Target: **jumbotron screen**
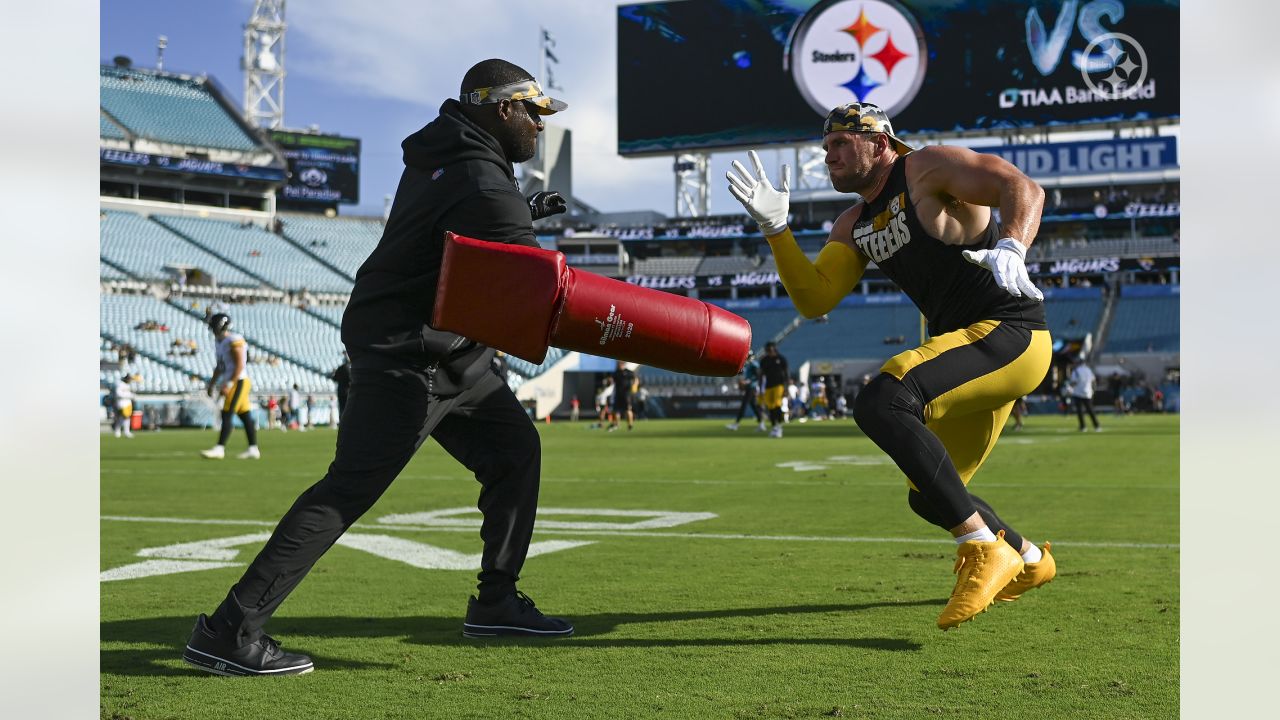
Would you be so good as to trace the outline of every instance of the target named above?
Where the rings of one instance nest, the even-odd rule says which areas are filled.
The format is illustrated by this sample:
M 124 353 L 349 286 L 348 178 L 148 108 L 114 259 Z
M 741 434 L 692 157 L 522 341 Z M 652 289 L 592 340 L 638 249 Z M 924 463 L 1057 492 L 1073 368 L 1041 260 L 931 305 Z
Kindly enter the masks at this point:
M 813 142 L 820 136 L 822 119 L 831 108 L 852 101 L 872 102 L 886 109 L 899 133 L 942 132 L 1175 117 L 1179 114 L 1179 3 L 1175 0 L 1095 0 L 934 2 L 877 0 L 677 0 L 623 5 L 618 8 L 618 153 L 632 155 L 777 143 Z
M 271 135 L 273 141 L 280 146 L 287 161 L 290 175 L 287 182 L 280 190 L 280 198 L 285 201 L 328 205 L 359 202 L 359 161 L 361 140 L 354 138 L 292 131 L 272 130 Z

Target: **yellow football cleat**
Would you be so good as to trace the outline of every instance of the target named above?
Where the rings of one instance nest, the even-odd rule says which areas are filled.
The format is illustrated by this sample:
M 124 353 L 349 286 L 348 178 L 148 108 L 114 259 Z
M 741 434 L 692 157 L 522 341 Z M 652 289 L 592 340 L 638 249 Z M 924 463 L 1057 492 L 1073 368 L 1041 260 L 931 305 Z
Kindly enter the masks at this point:
M 1017 599 L 1025 592 L 1039 587 L 1053 580 L 1056 575 L 1056 561 L 1050 553 L 1050 543 L 1046 541 L 1042 548 L 1043 555 L 1041 561 L 1034 563 L 1026 563 L 1022 572 L 1018 575 L 995 596 L 998 601 L 1012 601 Z
M 1004 534 L 1001 530 L 994 542 L 968 541 L 959 545 L 954 572 L 959 576 L 947 605 L 937 620 L 938 628 L 945 630 L 955 627 L 987 609 L 994 601 L 996 594 L 1022 572 L 1024 565 L 1021 555 L 1002 539 Z

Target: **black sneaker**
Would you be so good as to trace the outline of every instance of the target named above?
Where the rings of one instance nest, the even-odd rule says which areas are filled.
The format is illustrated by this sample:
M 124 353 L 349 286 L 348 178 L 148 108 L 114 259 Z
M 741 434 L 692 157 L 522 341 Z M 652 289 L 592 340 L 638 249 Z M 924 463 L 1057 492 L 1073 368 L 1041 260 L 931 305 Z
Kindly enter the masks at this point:
M 506 636 L 552 637 L 567 637 L 573 634 L 574 628 L 567 620 L 546 616 L 536 608 L 534 603 L 525 593 L 517 592 L 493 604 L 481 604 L 475 596 L 470 597 L 462 635 L 468 638 L 480 638 Z
M 215 633 L 209 626 L 207 617 L 202 613 L 198 618 L 183 655 L 185 661 L 204 671 L 223 676 L 265 676 L 301 674 L 311 672 L 314 668 L 313 663 L 308 656 L 283 652 L 273 638 L 264 634 L 255 642 L 238 648 Z

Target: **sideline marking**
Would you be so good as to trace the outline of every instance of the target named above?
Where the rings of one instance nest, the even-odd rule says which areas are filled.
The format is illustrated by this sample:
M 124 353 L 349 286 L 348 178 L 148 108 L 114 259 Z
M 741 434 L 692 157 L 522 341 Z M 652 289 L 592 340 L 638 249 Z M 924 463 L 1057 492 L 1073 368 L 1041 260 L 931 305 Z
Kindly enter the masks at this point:
M 940 538 L 824 536 L 780 535 L 759 535 L 728 533 L 692 533 L 649 531 L 591 530 L 545 530 L 539 525 L 534 531 L 539 534 L 586 535 L 663 538 L 803 542 L 940 544 L 954 545 L 954 541 Z M 100 520 L 109 521 L 181 524 L 276 526 L 278 521 L 191 519 L 160 517 L 121 516 L 101 516 Z M 1052 540 L 1054 545 L 1091 548 L 1147 549 L 1167 549 L 1180 550 L 1180 543 L 1154 543 Z M 352 529 L 389 529 L 422 532 L 475 532 L 473 527 L 443 527 L 412 525 L 397 526 L 387 525 L 368 525 L 357 523 Z

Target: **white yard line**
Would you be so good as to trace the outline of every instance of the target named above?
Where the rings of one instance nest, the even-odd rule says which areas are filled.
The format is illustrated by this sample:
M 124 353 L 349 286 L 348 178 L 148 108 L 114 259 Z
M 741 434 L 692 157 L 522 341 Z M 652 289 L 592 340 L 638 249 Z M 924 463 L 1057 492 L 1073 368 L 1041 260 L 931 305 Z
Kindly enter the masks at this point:
M 761 535 L 730 533 L 687 533 L 664 531 L 589 530 L 561 529 L 537 529 L 538 535 L 586 535 L 690 539 L 737 540 L 772 542 L 876 543 L 901 544 L 952 544 L 943 538 L 820 536 L 790 535 Z M 191 525 L 231 525 L 265 527 L 275 527 L 276 521 L 204 519 L 186 518 L 119 516 L 100 516 L 102 521 L 182 524 Z M 1174 543 L 1103 542 L 1059 540 L 1054 539 L 1053 545 L 1067 547 L 1137 549 L 1180 549 L 1180 544 Z M 381 523 L 357 523 L 352 528 L 362 530 L 396 530 L 412 532 L 462 532 L 474 534 L 478 530 L 473 527 L 427 527 L 415 525 L 397 525 Z

